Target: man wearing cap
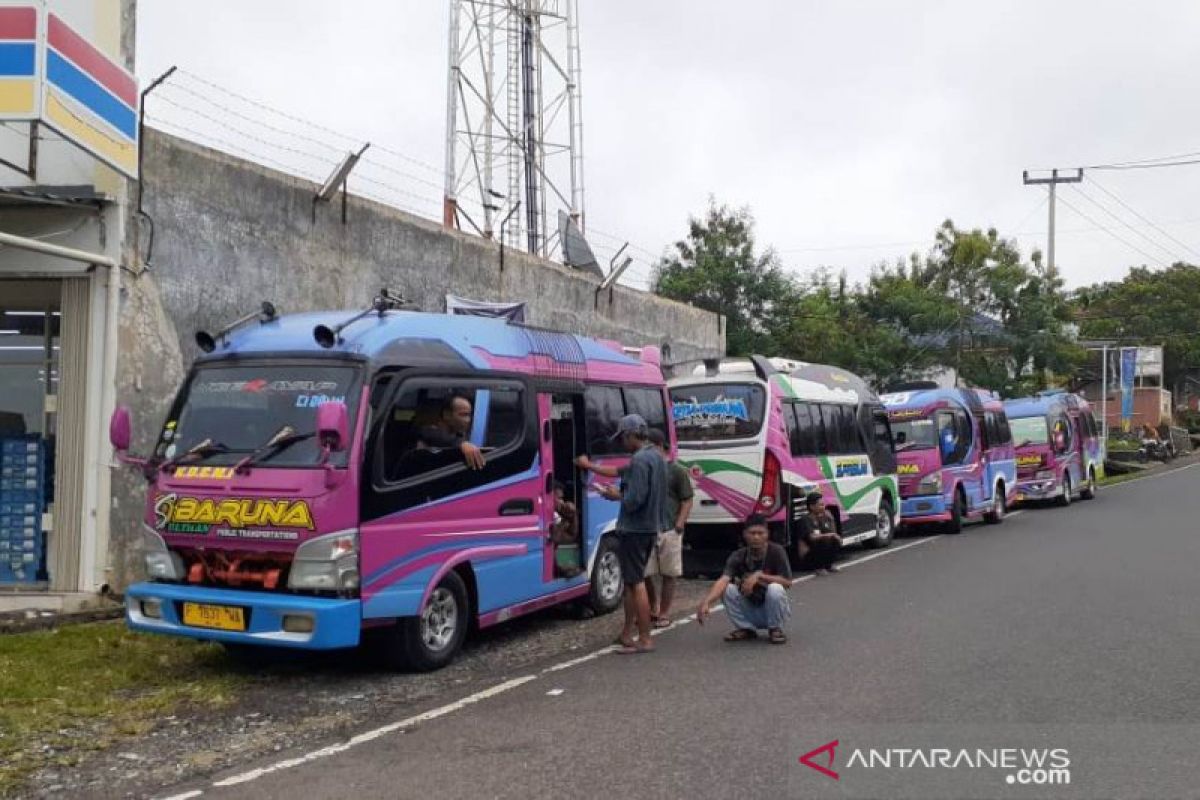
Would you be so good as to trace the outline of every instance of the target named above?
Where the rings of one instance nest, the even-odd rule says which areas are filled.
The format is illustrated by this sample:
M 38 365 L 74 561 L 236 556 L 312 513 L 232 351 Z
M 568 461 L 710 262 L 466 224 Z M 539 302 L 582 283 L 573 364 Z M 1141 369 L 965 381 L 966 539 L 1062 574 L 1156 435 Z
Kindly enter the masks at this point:
M 615 529 L 624 591 L 625 620 L 619 637 L 621 655 L 652 652 L 650 608 L 645 583 L 646 565 L 666 515 L 667 467 L 664 458 L 648 439 L 648 425 L 640 415 L 630 414 L 621 418 L 613 439 L 619 439 L 624 449 L 633 454 L 629 465 L 620 471 L 621 478 L 620 489 L 607 484 L 596 489 L 602 496 L 621 503 Z M 582 469 L 592 469 L 591 461 L 585 456 L 576 461 Z M 636 625 L 637 640 L 632 639 Z
M 805 566 L 813 570 L 815 575 L 820 575 L 822 571 L 832 574 L 839 571 L 834 562 L 839 554 L 842 544 L 834 519 L 823 503 L 823 497 L 819 492 L 813 491 L 806 496 L 807 515 L 800 520 L 800 539 L 806 546 Z
M 652 625 L 658 629 L 672 625 L 670 614 L 677 579 L 682 576 L 682 538 L 693 502 L 694 492 L 688 471 L 676 461 L 671 460 L 666 436 L 659 428 L 650 428 L 648 438 L 667 462 L 667 500 L 663 507 L 667 513 L 648 561 L 645 584 L 649 601 Z M 584 455 L 576 460 L 580 467 L 607 477 L 622 477 L 626 469 L 594 464 Z M 661 589 L 655 591 L 654 576 L 659 577 Z

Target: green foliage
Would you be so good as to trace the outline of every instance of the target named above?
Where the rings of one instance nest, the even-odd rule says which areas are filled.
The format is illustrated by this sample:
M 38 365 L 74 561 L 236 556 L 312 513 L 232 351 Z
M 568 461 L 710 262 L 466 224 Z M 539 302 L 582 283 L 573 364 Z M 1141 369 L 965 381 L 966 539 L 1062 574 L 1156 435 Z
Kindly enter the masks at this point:
M 674 243 L 675 251 L 656 266 L 654 292 L 726 316 L 727 351 L 734 356 L 771 351 L 778 305 L 788 303 L 793 287 L 773 252 L 755 253 L 754 220 L 747 209 L 731 209 L 711 201 L 704 219 L 690 218 L 688 238 Z
M 752 217 L 746 209 L 734 210 L 711 202 L 705 219 L 689 219 L 689 234 L 657 267 L 655 292 L 726 315 L 728 354 L 763 353 L 843 366 L 880 386 L 917 376 L 934 366 L 956 366 L 965 382 L 1013 395 L 1044 388 L 1056 373 L 1070 373 L 1083 353 L 1069 340 L 1065 326 L 1071 317 L 1060 276 L 1044 268 L 1035 252 L 1031 264 L 1023 263 L 1016 245 L 993 230 L 960 230 L 949 219 L 938 228 L 929 256 L 878 267 L 866 286 L 848 286 L 846 277 L 821 269 L 803 280 L 785 274 L 771 250 L 756 254 Z
M 1133 267 L 1122 281 L 1095 285 L 1076 292 L 1074 304 L 1081 324 L 1081 335 L 1086 338 L 1107 339 L 1123 344 L 1164 345 L 1164 384 L 1169 388 L 1190 368 L 1200 367 L 1200 266 L 1178 263 L 1164 270 L 1152 270 L 1146 267 Z
M 89 750 L 103 749 L 147 732 L 162 717 L 183 706 L 220 707 L 231 703 L 246 678 L 230 671 L 219 646 L 172 638 L 131 633 L 120 621 L 59 627 L 45 632 L 0 635 L 0 798 L 17 792 L 24 776 L 53 762 L 67 767 Z

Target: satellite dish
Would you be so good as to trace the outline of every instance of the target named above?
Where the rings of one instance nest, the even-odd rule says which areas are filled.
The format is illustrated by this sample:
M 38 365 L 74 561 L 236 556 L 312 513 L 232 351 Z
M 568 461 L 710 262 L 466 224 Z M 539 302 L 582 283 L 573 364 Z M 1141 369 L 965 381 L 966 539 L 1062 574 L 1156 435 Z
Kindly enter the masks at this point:
M 605 273 L 598 263 L 595 256 L 586 239 L 574 220 L 565 212 L 560 209 L 558 216 L 560 239 L 562 244 L 563 262 L 568 266 L 590 272 L 601 278 L 605 278 Z

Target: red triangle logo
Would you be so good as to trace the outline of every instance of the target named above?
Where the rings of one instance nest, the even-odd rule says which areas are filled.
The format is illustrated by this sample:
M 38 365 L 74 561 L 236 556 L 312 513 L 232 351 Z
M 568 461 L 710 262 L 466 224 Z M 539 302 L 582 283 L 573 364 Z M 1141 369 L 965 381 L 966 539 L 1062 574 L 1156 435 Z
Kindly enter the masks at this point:
M 833 770 L 834 762 L 837 748 L 839 744 L 839 740 L 834 740 L 799 757 L 800 763 L 813 769 L 835 780 L 839 780 L 839 773 Z M 824 766 L 818 763 L 814 763 L 812 759 L 824 753 L 828 753 L 828 766 Z

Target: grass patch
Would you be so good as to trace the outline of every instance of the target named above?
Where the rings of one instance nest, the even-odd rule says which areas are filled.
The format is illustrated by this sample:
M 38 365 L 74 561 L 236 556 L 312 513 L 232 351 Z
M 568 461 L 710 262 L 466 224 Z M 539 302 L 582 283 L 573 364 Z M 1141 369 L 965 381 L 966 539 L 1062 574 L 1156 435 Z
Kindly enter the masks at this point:
M 37 769 L 54 764 L 66 767 L 76 763 L 85 752 L 103 749 L 152 729 L 157 720 L 184 706 L 219 707 L 231 702 L 248 677 L 229 670 L 229 663 L 218 645 L 168 637 L 133 634 L 119 621 L 61 627 L 53 630 L 0 636 L 0 797 L 14 795 L 23 779 Z

